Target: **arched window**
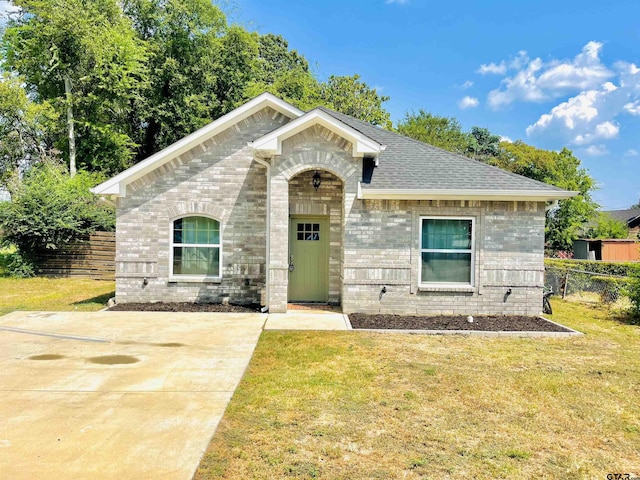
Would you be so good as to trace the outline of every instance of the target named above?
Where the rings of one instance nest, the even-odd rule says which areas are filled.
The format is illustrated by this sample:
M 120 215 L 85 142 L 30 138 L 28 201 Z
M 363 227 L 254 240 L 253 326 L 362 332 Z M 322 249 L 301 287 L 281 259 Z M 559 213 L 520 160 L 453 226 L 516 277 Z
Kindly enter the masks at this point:
M 190 216 L 177 219 L 173 222 L 172 249 L 172 258 L 171 267 L 173 276 L 221 277 L 220 264 L 221 253 L 220 230 L 220 222 L 210 218 L 198 216 Z

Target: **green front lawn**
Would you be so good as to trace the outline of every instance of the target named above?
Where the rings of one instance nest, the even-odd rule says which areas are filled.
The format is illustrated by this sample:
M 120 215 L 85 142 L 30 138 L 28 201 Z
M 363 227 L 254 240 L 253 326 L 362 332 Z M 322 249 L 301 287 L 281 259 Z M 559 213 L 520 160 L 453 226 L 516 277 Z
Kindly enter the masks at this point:
M 605 479 L 608 473 L 640 473 L 640 327 L 610 317 L 608 310 L 555 300 L 553 319 L 587 334 L 567 339 L 450 337 L 342 332 L 264 332 L 248 369 L 194 478 L 259 479 L 321 478 L 326 479 L 510 478 Z
M 105 308 L 108 299 L 114 296 L 115 292 L 114 282 L 74 278 L 44 278 L 40 277 L 24 279 L 5 278 L 0 278 L 0 315 L 16 310 L 79 311 L 94 311 Z

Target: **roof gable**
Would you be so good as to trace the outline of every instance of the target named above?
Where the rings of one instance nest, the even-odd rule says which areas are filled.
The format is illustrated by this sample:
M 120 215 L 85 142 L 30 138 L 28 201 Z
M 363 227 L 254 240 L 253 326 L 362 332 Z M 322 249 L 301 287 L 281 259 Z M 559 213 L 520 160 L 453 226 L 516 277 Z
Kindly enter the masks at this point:
M 156 169 L 237 123 L 253 115 L 263 109 L 269 107 L 290 118 L 294 118 L 304 115 L 302 111 L 269 93 L 264 93 L 234 110 L 144 160 L 93 188 L 92 191 L 97 194 L 113 194 L 125 197 L 127 185 Z
M 256 140 L 251 144 L 254 149 L 268 155 L 282 155 L 282 142 L 287 139 L 309 128 L 319 125 L 349 141 L 353 145 L 352 155 L 359 158 L 368 155 L 375 156 L 385 150 L 386 146 L 331 115 L 320 108 L 316 108 L 281 127 Z

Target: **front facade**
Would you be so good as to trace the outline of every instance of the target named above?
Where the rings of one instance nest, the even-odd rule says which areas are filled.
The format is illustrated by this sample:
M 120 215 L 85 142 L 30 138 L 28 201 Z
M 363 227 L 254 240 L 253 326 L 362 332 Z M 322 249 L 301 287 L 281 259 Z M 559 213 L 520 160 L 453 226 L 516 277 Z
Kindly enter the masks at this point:
M 549 201 L 573 194 L 431 147 L 321 108 L 305 113 L 266 93 L 161 152 L 95 188 L 96 193 L 117 195 L 116 299 L 117 303 L 186 301 L 247 303 L 264 305 L 272 312 L 286 312 L 288 303 L 309 302 L 340 305 L 345 313 L 355 312 L 413 314 L 539 314 L 541 307 L 545 210 Z

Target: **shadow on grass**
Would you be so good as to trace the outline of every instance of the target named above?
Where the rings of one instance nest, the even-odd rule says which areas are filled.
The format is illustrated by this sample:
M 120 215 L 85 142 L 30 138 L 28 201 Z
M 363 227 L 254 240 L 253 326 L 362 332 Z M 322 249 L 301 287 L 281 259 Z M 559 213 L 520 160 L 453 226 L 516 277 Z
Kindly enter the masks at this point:
M 619 323 L 627 325 L 632 325 L 636 326 L 640 325 L 640 317 L 631 314 L 619 313 L 611 315 L 610 319 Z
M 115 296 L 115 291 L 111 291 L 111 292 L 101 295 L 86 299 L 72 303 L 74 305 L 100 304 L 106 306 L 109 299 Z

